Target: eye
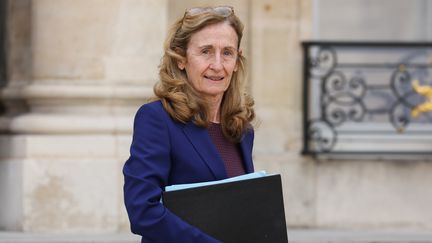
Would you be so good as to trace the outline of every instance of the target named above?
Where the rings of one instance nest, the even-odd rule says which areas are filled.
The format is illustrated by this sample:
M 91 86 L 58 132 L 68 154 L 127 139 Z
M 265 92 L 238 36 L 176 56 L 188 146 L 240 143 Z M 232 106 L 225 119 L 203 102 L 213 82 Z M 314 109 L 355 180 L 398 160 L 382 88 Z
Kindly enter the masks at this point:
M 234 54 L 234 52 L 230 50 L 224 50 L 223 55 L 228 56 L 233 56 Z
M 201 50 L 201 54 L 206 54 L 204 55 L 210 54 L 210 50 L 206 48 Z

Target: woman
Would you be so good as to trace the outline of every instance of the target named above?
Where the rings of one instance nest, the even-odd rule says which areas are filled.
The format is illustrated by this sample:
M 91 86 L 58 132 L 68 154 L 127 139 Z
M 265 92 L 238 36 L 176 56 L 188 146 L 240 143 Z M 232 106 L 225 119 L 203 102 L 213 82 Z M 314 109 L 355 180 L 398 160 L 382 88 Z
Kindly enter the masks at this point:
M 167 185 L 218 180 L 247 173 L 253 172 L 252 154 L 253 134 L 251 122 L 254 118 L 253 101 L 244 92 L 245 60 L 240 49 L 243 27 L 232 7 L 221 6 L 219 7 L 195 8 L 186 11 L 184 17 L 176 21 L 169 33 L 164 48 L 164 54 L 160 68 L 160 81 L 155 85 L 154 90 L 158 100 L 142 106 L 138 111 L 135 118 L 133 139 L 130 158 L 126 161 L 123 171 L 125 178 L 124 192 L 126 206 L 131 224 L 132 232 L 143 236 L 142 242 L 220 242 L 185 222 L 165 208 L 160 202 L 161 194 Z

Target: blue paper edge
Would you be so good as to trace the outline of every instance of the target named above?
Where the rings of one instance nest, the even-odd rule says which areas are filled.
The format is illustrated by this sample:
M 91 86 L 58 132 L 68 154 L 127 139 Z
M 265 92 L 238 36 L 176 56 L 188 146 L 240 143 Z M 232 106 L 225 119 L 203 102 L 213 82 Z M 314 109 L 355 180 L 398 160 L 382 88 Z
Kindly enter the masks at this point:
M 221 180 L 205 182 L 196 183 L 180 184 L 166 186 L 165 189 L 166 192 L 180 190 L 199 187 L 218 184 L 236 181 L 246 180 L 268 176 L 269 174 L 266 173 L 266 171 L 257 171 L 259 172 L 255 172 L 247 174 L 229 178 Z

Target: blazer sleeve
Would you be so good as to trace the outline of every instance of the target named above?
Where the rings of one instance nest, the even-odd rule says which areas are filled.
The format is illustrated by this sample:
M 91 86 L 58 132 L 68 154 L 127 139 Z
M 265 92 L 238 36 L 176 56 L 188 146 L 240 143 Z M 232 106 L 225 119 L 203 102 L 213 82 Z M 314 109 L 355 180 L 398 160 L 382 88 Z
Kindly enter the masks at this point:
M 131 226 L 131 231 L 142 236 L 144 241 L 156 242 L 220 242 L 187 223 L 171 212 L 160 203 L 161 196 L 163 189 L 167 183 L 171 164 L 169 131 L 162 115 L 150 106 L 143 105 L 138 111 L 135 117 L 133 138 L 129 158 L 126 162 L 123 168 L 124 180 L 124 199 Z

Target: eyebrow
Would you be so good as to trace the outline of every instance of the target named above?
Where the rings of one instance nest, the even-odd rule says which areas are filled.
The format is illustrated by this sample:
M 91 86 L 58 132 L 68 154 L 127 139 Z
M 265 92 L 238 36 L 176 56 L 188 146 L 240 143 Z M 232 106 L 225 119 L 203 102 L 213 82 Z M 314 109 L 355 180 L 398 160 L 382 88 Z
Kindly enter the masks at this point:
M 199 49 L 212 48 L 213 48 L 213 45 L 201 45 L 203 46 L 198 46 Z M 238 49 L 232 46 L 227 46 L 225 47 L 224 48 L 224 49 L 228 48 L 229 49 L 236 50 Z

